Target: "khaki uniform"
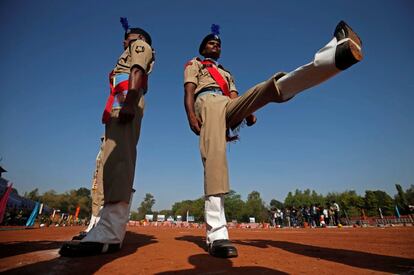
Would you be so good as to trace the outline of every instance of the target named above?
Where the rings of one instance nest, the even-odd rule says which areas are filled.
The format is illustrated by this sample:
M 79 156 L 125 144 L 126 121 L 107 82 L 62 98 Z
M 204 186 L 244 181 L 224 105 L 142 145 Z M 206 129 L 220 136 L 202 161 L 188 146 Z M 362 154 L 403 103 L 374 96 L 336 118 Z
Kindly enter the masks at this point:
M 137 100 L 134 104 L 134 111 L 135 115 L 132 121 L 125 124 L 120 124 L 118 118 L 121 107 L 114 107 L 111 111 L 111 118 L 105 127 L 105 142 L 103 150 L 103 173 L 104 195 L 105 203 L 112 203 L 122 201 L 129 203 L 131 195 L 135 171 L 135 167 L 137 152 L 136 147 L 139 139 L 141 126 L 141 121 L 143 117 L 145 104 L 143 95 L 147 90 L 141 89 Z M 135 40 L 122 54 L 119 58 L 114 70 L 114 84 L 117 85 L 117 77 L 124 73 L 129 75 L 132 67 L 137 66 L 141 67 L 147 75 L 151 73 L 154 62 L 154 56 L 153 51 L 149 44 L 141 40 Z M 121 101 L 122 106 L 122 99 L 117 99 Z
M 200 133 L 200 149 L 204 170 L 205 203 L 206 241 L 209 245 L 218 240 L 229 240 L 224 207 L 224 194 L 229 192 L 228 172 L 226 154 L 226 128 L 232 128 L 249 115 L 270 102 L 285 102 L 299 93 L 317 85 L 327 80 L 362 59 L 360 39 L 345 22 L 341 21 L 337 26 L 333 38 L 315 54 L 312 61 L 288 73 L 279 73 L 267 80 L 254 86 L 241 96 L 234 99 L 222 95 L 215 80 L 210 75 L 199 59 L 193 59 L 187 63 L 184 74 L 184 84 L 193 82 L 196 86 L 195 94 L 196 98 L 194 107 L 196 116 L 203 122 Z M 230 91 L 236 91 L 233 78 L 230 73 L 219 66 L 218 71 L 226 81 Z M 214 39 L 220 41 L 217 35 L 211 34 L 205 37 L 200 47 L 200 53 L 204 44 L 210 39 Z
M 103 169 L 102 160 L 104 144 L 104 140 L 102 140 L 99 151 L 96 158 L 96 167 L 93 175 L 91 192 L 92 202 L 92 215 L 98 218 L 100 209 L 102 208 L 104 203 L 103 182 Z
M 283 76 L 283 73 L 279 73 L 267 80 L 253 87 L 241 96 L 233 99 L 223 95 L 204 93 L 196 98 L 195 105 L 195 110 L 197 117 L 201 119 L 202 123 L 199 146 L 204 169 L 204 191 L 206 196 L 227 193 L 229 192 L 229 185 L 228 168 L 226 154 L 226 129 L 235 126 L 249 115 L 270 102 L 284 102 L 276 85 L 277 79 Z M 195 96 L 202 92 L 212 88 L 220 88 L 216 82 L 199 59 L 195 58 L 186 64 L 184 75 L 184 84 L 192 82 L 196 85 Z M 228 84 L 230 91 L 237 92 L 233 77 L 229 72 L 219 65 L 218 70 Z

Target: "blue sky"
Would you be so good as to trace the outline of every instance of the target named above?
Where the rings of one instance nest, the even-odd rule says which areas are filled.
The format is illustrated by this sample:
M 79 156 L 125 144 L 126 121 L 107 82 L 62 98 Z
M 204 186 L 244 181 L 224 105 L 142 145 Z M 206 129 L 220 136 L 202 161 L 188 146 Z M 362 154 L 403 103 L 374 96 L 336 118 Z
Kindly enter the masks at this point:
M 183 69 L 185 62 L 197 55 L 199 44 L 214 22 L 221 26 L 222 50 L 221 63 L 234 74 L 239 91 L 243 92 L 279 71 L 289 71 L 310 61 L 316 51 L 331 39 L 336 23 L 343 18 L 359 33 L 363 41 L 365 57 L 364 61 L 323 84 L 301 94 L 288 103 L 268 105 L 256 113 L 259 122 L 253 127 L 243 129 L 240 142 L 228 147 L 231 187 L 245 198 L 253 190 L 259 191 L 267 204 L 273 197 L 282 201 L 290 190 L 311 188 L 321 193 L 355 190 L 362 195 L 365 190 L 383 190 L 392 195 L 396 193 L 394 185 L 399 182 L 405 189 L 414 183 L 414 85 L 412 65 L 414 60 L 412 27 L 414 22 L 412 1 L 202 1 L 82 1 L 6 1 L 0 3 L 1 62 L 0 123 L 0 164 L 9 171 L 3 176 L 12 181 L 21 194 L 36 188 L 43 192 L 53 189 L 59 192 L 90 186 L 95 158 L 103 128 L 100 120 L 108 92 L 107 76 L 122 51 L 123 30 L 119 22 L 119 16 L 128 17 L 130 25 L 142 27 L 151 33 L 157 60 L 150 82 L 150 90 L 146 97 L 146 108 L 141 135 L 134 187 L 137 191 L 133 206 L 135 210 L 146 193 L 152 193 L 156 200 L 155 210 L 169 208 L 174 201 L 199 198 L 203 192 L 203 172 L 198 150 L 198 140 L 189 129 L 183 105 Z

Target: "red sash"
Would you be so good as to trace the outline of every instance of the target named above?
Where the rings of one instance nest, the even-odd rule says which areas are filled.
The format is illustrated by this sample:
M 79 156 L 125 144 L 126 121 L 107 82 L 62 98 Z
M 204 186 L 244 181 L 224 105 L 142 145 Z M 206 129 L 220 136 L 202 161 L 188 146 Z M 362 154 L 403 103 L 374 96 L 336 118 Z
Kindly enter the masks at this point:
M 216 82 L 218 84 L 224 95 L 230 97 L 230 93 L 229 89 L 228 84 L 218 70 L 216 66 L 214 66 L 214 62 L 207 60 L 205 60 L 200 62 L 204 65 L 205 65 L 208 71 L 212 77 Z
M 129 82 L 128 80 L 125 80 L 119 83 L 114 87 L 112 82 L 114 76 L 114 72 L 112 71 L 109 75 L 110 90 L 110 94 L 107 100 L 105 108 L 102 117 L 102 123 L 105 124 L 109 121 L 111 112 L 115 97 L 115 95 L 121 92 L 128 90 Z M 143 77 L 141 84 L 142 88 L 146 91 L 148 87 L 148 75 L 144 74 Z
M 111 112 L 115 97 L 116 94 L 123 91 L 128 90 L 129 81 L 127 80 L 123 81 L 119 83 L 114 87 L 112 81 L 114 74 L 112 71 L 109 75 L 110 89 L 110 94 L 107 100 L 105 108 L 102 117 L 102 123 L 105 124 L 109 121 Z

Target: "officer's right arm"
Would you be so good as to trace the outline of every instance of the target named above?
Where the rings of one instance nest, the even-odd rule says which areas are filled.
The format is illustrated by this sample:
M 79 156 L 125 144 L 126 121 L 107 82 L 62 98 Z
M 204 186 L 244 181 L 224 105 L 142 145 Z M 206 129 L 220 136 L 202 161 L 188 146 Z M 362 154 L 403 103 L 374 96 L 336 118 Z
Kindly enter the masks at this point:
M 196 135 L 200 134 L 202 124 L 200 119 L 196 116 L 195 112 L 194 103 L 194 98 L 195 92 L 198 82 L 198 67 L 195 61 L 191 61 L 186 64 L 184 74 L 184 92 L 185 90 L 184 103 L 185 107 L 190 128 Z
M 194 83 L 190 82 L 186 83 L 184 88 L 185 92 L 184 102 L 188 120 L 191 130 L 197 135 L 201 134 L 200 133 L 201 128 L 202 124 L 200 119 L 196 116 L 194 108 L 194 94 L 196 87 Z

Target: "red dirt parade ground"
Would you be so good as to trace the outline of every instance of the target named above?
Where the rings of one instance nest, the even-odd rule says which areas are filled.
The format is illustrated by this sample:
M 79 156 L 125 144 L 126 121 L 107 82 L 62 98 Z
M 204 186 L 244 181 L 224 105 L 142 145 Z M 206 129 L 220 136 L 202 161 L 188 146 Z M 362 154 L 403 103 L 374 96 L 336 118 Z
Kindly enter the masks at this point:
M 222 259 L 209 256 L 205 249 L 204 229 L 196 228 L 178 228 L 129 226 L 122 250 L 115 253 L 81 258 L 68 258 L 59 256 L 58 251 L 62 243 L 80 232 L 84 227 L 75 226 L 71 227 L 55 227 L 31 229 L 17 228 L 0 228 L 0 272 L 7 274 L 175 274 L 414 274 L 414 226 L 400 227 L 336 228 L 264 229 L 230 229 L 230 235 L 239 252 L 239 258 Z

